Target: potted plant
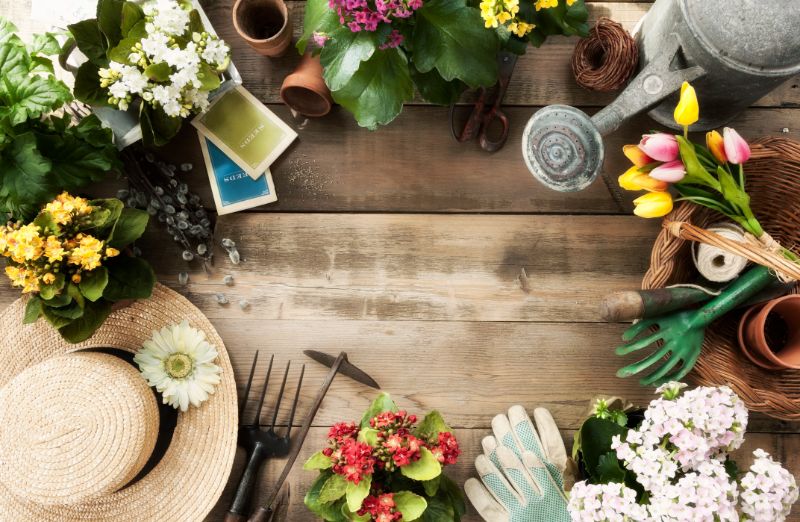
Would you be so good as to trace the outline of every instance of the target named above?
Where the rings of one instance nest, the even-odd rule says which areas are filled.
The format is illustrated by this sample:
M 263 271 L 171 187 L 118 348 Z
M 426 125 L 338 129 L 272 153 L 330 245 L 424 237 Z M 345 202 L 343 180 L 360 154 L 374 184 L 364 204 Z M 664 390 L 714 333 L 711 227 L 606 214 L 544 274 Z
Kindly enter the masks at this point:
M 124 208 L 120 199 L 87 200 L 64 192 L 47 204 L 31 222 L 16 221 L 0 227 L 0 255 L 6 258 L 5 272 L 14 286 L 31 295 L 25 310 L 24 323 L 33 323 L 42 316 L 69 342 L 76 343 L 88 339 L 110 314 L 114 303 L 149 297 L 155 282 L 154 272 L 148 263 L 140 258 L 125 255 L 123 250 L 143 234 L 149 217 L 146 211 Z
M 184 119 L 208 107 L 210 93 L 218 89 L 222 82 L 220 75 L 230 66 L 230 51 L 227 45 L 205 26 L 200 11 L 190 2 L 175 0 L 151 1 L 141 5 L 137 2 L 114 0 L 98 0 L 97 17 L 70 25 L 69 30 L 77 47 L 88 59 L 76 71 L 75 97 L 93 107 L 110 107 L 135 114 L 140 126 L 141 137 L 146 145 L 162 146 L 178 133 Z
M 296 46 L 302 55 L 309 47 L 320 56 L 324 78 L 334 100 L 354 115 L 359 125 L 373 130 L 392 121 L 401 112 L 403 104 L 413 98 L 415 89 L 426 100 L 434 104 L 449 105 L 455 103 L 466 89 L 493 86 L 498 76 L 496 55 L 501 45 L 521 55 L 528 41 L 539 46 L 549 34 L 587 34 L 586 10 L 582 0 L 557 0 L 545 2 L 549 7 L 541 8 L 542 0 L 521 5 L 515 0 L 478 3 L 459 0 L 310 0 L 306 4 L 303 33 Z M 530 21 L 523 33 L 519 29 L 523 19 Z
M 417 425 L 417 417 L 399 409 L 387 394 L 381 394 L 363 415 L 360 424 L 343 422 L 335 425 L 329 430 L 327 447 L 311 456 L 303 467 L 307 470 L 319 470 L 319 475 L 305 496 L 304 502 L 310 510 L 327 521 L 367 521 L 408 520 L 447 522 L 460 520 L 465 512 L 465 503 L 459 486 L 443 473 L 443 467 L 455 463 L 461 451 L 451 429 L 436 411 L 431 412 Z
M 119 163 L 110 130 L 104 129 L 96 116 L 89 115 L 74 122 L 67 105 L 73 98 L 68 87 L 53 76 L 53 65 L 49 56 L 59 53 L 59 45 L 52 34 L 36 34 L 28 45 L 16 35 L 16 27 L 7 20 L 0 18 L 0 113 L 0 211 L 19 219 L 31 218 L 42 204 L 56 196 L 62 190 L 72 190 L 102 180 L 108 172 L 117 168 Z

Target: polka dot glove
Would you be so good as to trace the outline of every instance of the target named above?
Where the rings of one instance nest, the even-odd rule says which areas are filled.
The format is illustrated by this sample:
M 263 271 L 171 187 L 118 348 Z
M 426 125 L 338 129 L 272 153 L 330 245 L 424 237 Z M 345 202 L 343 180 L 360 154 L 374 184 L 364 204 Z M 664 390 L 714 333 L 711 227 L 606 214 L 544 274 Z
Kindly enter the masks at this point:
M 466 494 L 483 519 L 488 522 L 570 522 L 570 517 L 567 510 L 567 499 L 564 491 L 565 473 L 569 463 L 563 441 L 553 418 L 546 409 L 539 408 L 534 411 L 535 426 L 522 406 L 514 406 L 509 409 L 508 415 L 498 414 L 492 421 L 493 436 L 487 436 L 482 442 L 484 453 L 476 458 L 475 465 L 481 480 L 470 478 L 465 485 Z M 570 485 L 574 479 L 569 472 L 566 482 Z

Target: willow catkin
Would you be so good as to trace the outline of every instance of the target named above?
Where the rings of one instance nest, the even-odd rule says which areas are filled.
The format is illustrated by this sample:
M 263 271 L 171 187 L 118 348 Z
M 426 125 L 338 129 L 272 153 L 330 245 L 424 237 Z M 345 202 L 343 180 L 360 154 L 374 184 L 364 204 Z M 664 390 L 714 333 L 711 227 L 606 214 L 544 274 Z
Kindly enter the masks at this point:
M 634 72 L 638 64 L 638 45 L 631 35 L 619 24 L 606 17 L 599 19 L 586 38 L 579 41 L 574 50 L 572 61 L 572 69 L 576 80 L 579 85 L 589 90 L 604 92 L 614 91 L 623 87 Z

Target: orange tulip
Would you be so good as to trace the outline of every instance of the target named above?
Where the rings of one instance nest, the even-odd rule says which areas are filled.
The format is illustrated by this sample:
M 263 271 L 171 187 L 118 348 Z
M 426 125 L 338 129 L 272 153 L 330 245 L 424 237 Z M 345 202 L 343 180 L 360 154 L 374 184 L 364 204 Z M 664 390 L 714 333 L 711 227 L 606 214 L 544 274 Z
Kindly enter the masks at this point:
M 641 150 L 638 145 L 634 144 L 630 144 L 623 146 L 623 152 L 626 157 L 632 162 L 632 164 L 638 167 L 642 167 L 648 164 L 653 162 L 654 160 Z
M 721 163 L 725 163 L 728 161 L 725 153 L 723 136 L 717 130 L 712 130 L 706 134 L 706 143 L 707 147 L 714 157 Z

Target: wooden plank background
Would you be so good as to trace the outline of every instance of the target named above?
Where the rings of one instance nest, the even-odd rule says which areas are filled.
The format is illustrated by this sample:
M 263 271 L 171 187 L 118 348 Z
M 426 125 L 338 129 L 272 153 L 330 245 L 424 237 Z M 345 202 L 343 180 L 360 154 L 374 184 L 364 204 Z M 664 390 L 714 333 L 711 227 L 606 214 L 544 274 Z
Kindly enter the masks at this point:
M 235 239 L 244 260 L 234 267 L 220 250 L 211 273 L 181 260 L 179 250 L 154 226 L 141 246 L 163 282 L 183 293 L 208 315 L 225 340 L 241 388 L 255 349 L 275 354 L 278 368 L 292 360 L 294 379 L 300 362 L 308 363 L 299 412 L 308 407 L 326 370 L 302 357 L 301 350 L 311 348 L 335 353 L 343 349 L 406 408 L 419 413 L 438 408 L 456 429 L 464 455 L 450 473 L 460 483 L 473 474 L 472 464 L 493 415 L 513 404 L 550 407 L 569 447 L 592 395 L 618 394 L 644 405 L 653 392 L 614 374 L 623 361 L 612 354 L 625 325 L 599 323 L 597 301 L 608 291 L 637 287 L 648 264 L 649 250 L 659 224 L 629 216 L 600 180 L 584 192 L 560 195 L 533 181 L 520 157 L 521 128 L 541 105 L 566 102 L 592 113 L 614 97 L 589 93 L 576 86 L 567 65 L 575 40 L 554 38 L 520 58 L 505 103 L 511 122 L 509 142 L 501 152 L 486 155 L 474 144 L 457 144 L 450 135 L 446 108 L 428 106 L 417 98 L 394 123 L 373 133 L 357 127 L 351 116 L 339 108 L 320 121 L 296 118 L 279 102 L 278 87 L 299 60 L 294 52 L 274 61 L 257 55 L 235 34 L 230 19 L 233 0 L 203 1 L 216 30 L 229 42 L 246 87 L 297 130 L 301 138 L 272 167 L 279 203 L 219 219 L 215 236 Z M 779 133 L 798 138 L 799 81 L 793 78 L 733 122 L 747 138 Z M 338 376 L 318 416 L 300 460 L 322 446 L 326 427 L 333 422 L 358 418 L 373 396 L 372 390 Z M 757 446 L 771 452 L 796 475 L 800 475 L 800 431 L 796 425 L 753 414 L 743 460 Z M 192 161 L 198 168 L 185 179 L 209 204 L 212 200 L 193 131 L 189 128 L 166 153 L 177 162 Z M 606 171 L 612 179 L 627 166 L 618 148 L 656 124 L 640 115 L 607 139 Z M 592 20 L 607 15 L 631 29 L 650 6 L 647 2 L 589 2 Z M 291 497 L 287 521 L 313 520 L 301 500 L 314 475 L 298 468 L 290 476 Z M 42 30 L 29 16 L 29 1 L 0 0 L 0 12 L 26 31 Z M 239 454 L 227 490 L 208 520 L 221 522 L 243 463 Z M 284 464 L 276 460 L 265 467 L 258 492 L 264 495 Z M 296 35 L 302 24 L 303 1 L 289 1 Z M 16 299 L 16 291 L 0 286 L 0 307 Z M 120 182 L 107 182 L 91 191 L 111 195 Z M 180 287 L 176 278 L 182 270 L 190 273 L 189 285 Z M 232 304 L 217 305 L 215 294 L 224 292 Z M 243 298 L 252 304 L 245 312 L 236 303 Z M 223 285 L 223 276 L 234 275 L 234 286 Z M 278 418 L 284 422 L 289 414 L 284 407 Z M 467 522 L 480 520 L 471 510 Z M 255 373 L 258 383 L 266 368 Z

